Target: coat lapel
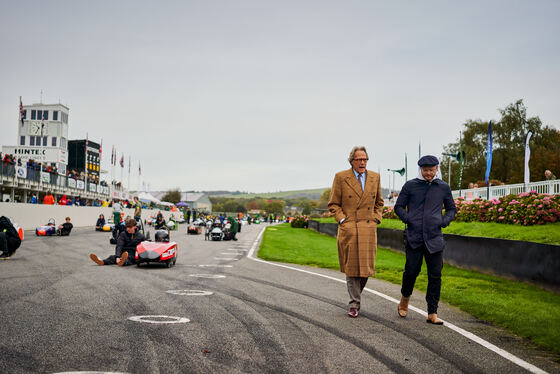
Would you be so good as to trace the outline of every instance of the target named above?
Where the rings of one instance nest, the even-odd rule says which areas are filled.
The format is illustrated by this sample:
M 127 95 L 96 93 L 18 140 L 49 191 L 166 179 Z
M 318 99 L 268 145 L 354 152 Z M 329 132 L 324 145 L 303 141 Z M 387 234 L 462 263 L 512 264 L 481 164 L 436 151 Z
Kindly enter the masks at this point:
M 358 196 L 361 198 L 361 197 L 363 193 L 360 184 L 359 184 L 355 175 L 352 169 L 350 169 L 347 173 L 345 180 Z M 366 185 L 367 187 L 367 183 L 366 181 Z

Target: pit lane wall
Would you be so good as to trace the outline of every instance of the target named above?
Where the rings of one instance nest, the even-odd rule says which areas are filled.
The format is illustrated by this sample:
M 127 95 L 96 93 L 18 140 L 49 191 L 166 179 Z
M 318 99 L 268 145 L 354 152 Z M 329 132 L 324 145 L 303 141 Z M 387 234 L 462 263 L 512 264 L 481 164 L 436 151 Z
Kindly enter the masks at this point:
M 469 270 L 475 270 L 483 273 L 501 276 L 523 281 L 530 281 L 550 285 L 556 289 L 560 284 L 560 246 L 523 241 L 444 234 L 446 245 L 443 255 L 444 262 L 457 267 Z M 389 228 L 377 228 L 377 234 L 378 246 L 404 252 L 403 231 Z M 338 227 L 337 223 L 321 223 L 317 221 L 309 220 L 309 229 L 335 237 L 337 236 Z
M 106 221 L 112 217 L 112 208 L 105 207 L 73 206 L 49 205 L 37 204 L 15 203 L 0 203 L 0 216 L 6 216 L 13 220 L 25 230 L 35 230 L 36 227 L 47 223 L 50 218 L 54 218 L 57 225 L 65 222 L 65 217 L 69 216 L 74 227 L 94 227 L 97 220 L 100 214 L 104 214 Z M 144 220 L 157 214 L 160 210 L 154 210 L 142 209 L 142 219 Z M 172 213 L 177 218 L 181 212 L 161 211 L 167 222 Z M 133 217 L 134 209 L 123 209 L 125 216 Z

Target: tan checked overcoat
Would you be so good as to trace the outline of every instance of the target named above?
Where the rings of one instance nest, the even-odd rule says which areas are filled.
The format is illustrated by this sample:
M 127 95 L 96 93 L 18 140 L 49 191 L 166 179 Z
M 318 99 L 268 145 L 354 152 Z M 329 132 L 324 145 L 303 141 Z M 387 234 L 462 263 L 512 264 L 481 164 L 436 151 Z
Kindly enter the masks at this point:
M 363 192 L 352 169 L 336 173 L 334 179 L 328 204 L 329 211 L 333 214 L 338 223 L 344 218 L 344 222 L 338 226 L 338 250 L 340 270 L 350 277 L 366 277 L 373 276 L 375 272 L 374 266 L 377 247 L 377 224 L 381 222 L 384 202 L 383 201 L 379 174 L 368 170 L 366 176 L 365 188 Z

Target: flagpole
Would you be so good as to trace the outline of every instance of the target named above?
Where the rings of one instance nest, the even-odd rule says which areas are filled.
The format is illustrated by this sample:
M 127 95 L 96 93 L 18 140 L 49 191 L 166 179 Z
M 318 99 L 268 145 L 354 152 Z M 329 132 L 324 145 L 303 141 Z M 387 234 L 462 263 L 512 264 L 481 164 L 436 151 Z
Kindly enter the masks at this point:
M 124 183 L 123 173 L 124 165 L 124 152 L 121 157 L 121 160 L 120 164 L 121 168 L 121 176 L 120 180 L 121 184 L 121 188 L 123 187 Z
M 130 179 L 131 163 L 131 157 L 129 154 L 129 159 L 128 176 L 128 190 L 130 193 Z

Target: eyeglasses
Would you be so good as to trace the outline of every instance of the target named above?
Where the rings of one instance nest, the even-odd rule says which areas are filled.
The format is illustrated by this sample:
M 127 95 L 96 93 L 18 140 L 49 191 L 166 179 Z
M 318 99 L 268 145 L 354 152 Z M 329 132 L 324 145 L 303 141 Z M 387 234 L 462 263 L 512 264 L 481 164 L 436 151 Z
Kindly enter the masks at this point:
M 360 162 L 364 161 L 362 162 L 366 162 L 370 159 L 366 158 L 356 158 L 352 160 L 355 161 Z

